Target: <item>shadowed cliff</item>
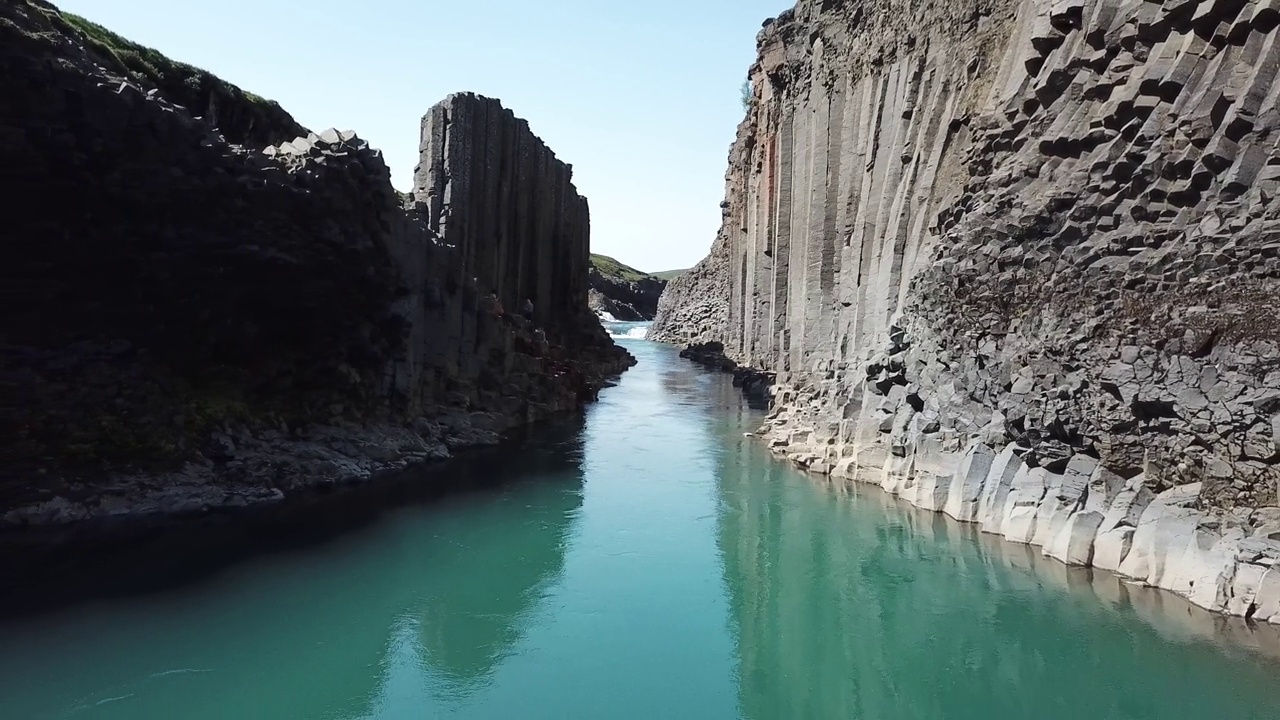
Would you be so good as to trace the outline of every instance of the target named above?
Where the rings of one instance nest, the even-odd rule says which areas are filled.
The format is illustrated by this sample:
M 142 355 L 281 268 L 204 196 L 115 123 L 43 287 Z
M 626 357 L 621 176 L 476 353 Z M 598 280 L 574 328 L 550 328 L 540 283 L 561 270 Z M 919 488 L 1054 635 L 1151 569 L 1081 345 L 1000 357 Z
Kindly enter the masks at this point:
M 0 162 L 10 169 L 3 190 L 13 202 L 0 262 L 7 303 L 0 344 L 5 426 L 0 484 L 0 527 L 209 510 L 272 502 L 306 487 L 364 480 L 382 471 L 449 455 L 451 448 L 491 443 L 508 427 L 576 409 L 630 362 L 587 311 L 589 221 L 586 201 L 572 185 L 571 170 L 498 101 L 457 94 L 432 110 L 423 121 L 423 175 L 410 199 L 394 191 L 381 153 L 347 130 L 289 136 L 296 123 L 269 104 L 79 19 L 69 20 L 40 0 L 23 0 L 0 7 L 0 93 L 9 101 L 0 117 Z M 534 313 L 521 313 L 524 299 L 533 300 Z M 66 200 L 50 213 L 51 198 Z
M 653 320 L 659 300 L 667 284 L 666 280 L 623 264 L 608 256 L 592 254 L 589 275 L 590 286 L 589 303 L 592 310 L 598 314 L 607 313 L 619 322 Z

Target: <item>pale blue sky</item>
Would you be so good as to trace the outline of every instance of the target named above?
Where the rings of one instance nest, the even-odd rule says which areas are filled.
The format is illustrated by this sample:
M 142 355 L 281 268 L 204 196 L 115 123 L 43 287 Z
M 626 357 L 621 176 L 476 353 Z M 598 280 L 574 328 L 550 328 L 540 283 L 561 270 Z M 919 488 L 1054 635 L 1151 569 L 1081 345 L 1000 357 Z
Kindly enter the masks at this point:
M 499 98 L 520 117 L 564 160 L 574 165 L 576 187 L 591 200 L 594 249 L 647 271 L 688 267 L 704 256 L 718 228 L 728 149 L 741 116 L 740 87 L 755 56 L 755 37 L 763 20 L 790 6 L 789 0 L 552 0 L 540 3 L 515 0 L 381 0 L 339 1 L 225 0 L 202 2 L 166 0 L 53 0 L 58 5 L 176 58 L 204 68 L 246 89 L 280 102 L 300 123 L 318 131 L 332 126 L 354 129 L 384 152 L 398 189 L 409 190 L 416 161 L 419 119 L 427 108 L 453 91 L 472 91 Z

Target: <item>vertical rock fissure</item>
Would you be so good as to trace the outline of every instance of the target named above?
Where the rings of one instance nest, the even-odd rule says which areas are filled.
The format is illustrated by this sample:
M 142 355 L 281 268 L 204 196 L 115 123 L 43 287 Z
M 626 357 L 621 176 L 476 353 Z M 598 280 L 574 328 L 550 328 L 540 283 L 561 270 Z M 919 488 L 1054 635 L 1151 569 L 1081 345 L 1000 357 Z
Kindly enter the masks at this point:
M 1215 611 L 1280 622 L 1280 585 L 1271 569 L 1280 553 L 1280 337 L 1280 105 L 1280 13 L 1266 3 L 986 0 L 838 3 L 804 0 L 762 29 L 750 81 L 757 95 L 730 154 L 724 225 L 703 265 L 667 289 L 650 337 L 671 342 L 723 342 L 727 360 L 772 374 L 774 408 L 761 436 L 778 453 L 809 470 L 877 484 L 922 507 L 951 511 L 1066 562 L 1103 567 L 1182 594 Z M 1089 485 L 1123 477 L 1131 486 L 1112 494 L 1080 488 Z

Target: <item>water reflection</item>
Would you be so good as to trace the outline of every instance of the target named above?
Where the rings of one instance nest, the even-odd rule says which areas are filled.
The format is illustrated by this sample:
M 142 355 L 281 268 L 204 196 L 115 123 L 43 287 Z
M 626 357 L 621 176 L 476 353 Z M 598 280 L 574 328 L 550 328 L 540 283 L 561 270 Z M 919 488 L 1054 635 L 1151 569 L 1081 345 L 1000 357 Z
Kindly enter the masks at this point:
M 934 513 L 920 511 L 868 485 L 829 489 L 824 481 L 798 477 L 792 470 L 762 461 L 760 449 L 750 442 L 730 440 L 735 450 L 724 454 L 719 484 L 722 500 L 720 540 L 740 656 L 740 702 L 745 717 L 972 718 L 1056 718 L 1273 717 L 1274 683 L 1280 664 L 1260 663 L 1250 649 L 1280 657 L 1276 630 L 1211 616 L 1168 594 L 1125 585 L 1113 576 L 1076 569 L 1043 558 L 1037 550 L 1004 542 Z
M 437 538 L 448 540 L 433 544 L 421 558 L 423 571 L 422 595 L 415 612 L 418 637 L 427 662 L 452 686 L 454 695 L 463 695 L 484 681 L 521 635 L 525 618 L 562 571 L 573 519 L 582 503 L 580 467 L 581 451 L 574 453 L 571 467 L 565 461 L 571 455 L 509 458 L 510 468 L 494 470 L 515 475 L 516 465 L 525 473 L 574 481 L 571 492 L 564 483 L 540 486 L 518 494 L 517 502 L 495 503 L 488 501 L 466 513 L 465 522 L 445 521 L 437 532 Z
M 73 714 L 89 718 L 275 718 L 359 717 L 384 703 L 398 667 L 417 666 L 417 685 L 428 671 L 448 680 L 446 692 L 465 693 L 481 686 L 519 637 L 545 591 L 563 570 L 565 547 L 582 502 L 580 433 L 519 451 L 479 456 L 453 465 L 450 472 L 465 473 L 481 485 L 501 477 L 514 482 L 494 491 L 455 499 L 425 511 L 417 507 L 384 514 L 376 525 L 343 534 L 340 540 L 277 552 L 150 598 L 109 601 L 78 607 L 75 612 L 0 622 L 7 651 L 0 653 L 0 717 L 29 720 Z M 378 502 L 359 495 L 345 499 L 355 515 L 363 502 Z M 381 487 L 375 493 L 413 493 L 415 489 Z M 192 697 L 219 699 L 193 705 Z
M 97 580 L 133 566 L 165 587 L 0 622 L 0 718 L 262 719 L 541 718 L 807 718 L 912 719 L 1274 717 L 1276 664 L 1257 657 L 1275 645 L 1274 633 L 1197 613 L 1172 596 L 1125 586 L 1111 576 L 1076 571 L 865 487 L 832 488 L 771 461 L 756 440 L 742 436 L 760 421 L 725 378 L 678 360 L 670 349 L 636 343 L 640 364 L 590 408 L 586 423 L 531 444 L 447 466 L 447 476 L 472 486 L 506 485 L 424 507 L 446 477 L 422 476 L 336 498 L 293 519 L 282 517 L 187 544 L 184 533 L 164 535 L 168 549 L 82 569 Z M 226 563 L 198 559 L 225 547 Z

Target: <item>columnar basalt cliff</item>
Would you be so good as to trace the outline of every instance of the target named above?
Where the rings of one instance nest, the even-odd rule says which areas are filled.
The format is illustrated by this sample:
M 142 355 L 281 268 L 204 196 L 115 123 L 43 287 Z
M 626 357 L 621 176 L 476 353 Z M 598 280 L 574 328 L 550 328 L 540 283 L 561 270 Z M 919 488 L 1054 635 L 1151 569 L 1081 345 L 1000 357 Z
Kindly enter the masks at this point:
M 368 479 L 374 473 L 448 455 L 451 448 L 492 442 L 510 427 L 575 409 L 632 360 L 609 340 L 587 308 L 588 210 L 571 182 L 571 171 L 499 102 L 471 95 L 452 95 L 423 120 L 422 163 L 412 198 L 395 192 L 381 154 L 351 132 L 328 131 L 254 144 L 296 124 L 281 112 L 246 125 L 247 111 L 199 117 L 142 76 L 122 76 L 81 33 L 40 0 L 22 0 L 0 7 L 0 163 L 6 167 L 6 236 L 0 268 L 6 293 L 1 390 L 6 398 L 0 474 L 0 527 L 201 511 L 275 501 L 303 488 Z M 233 118 L 234 132 L 216 125 L 221 116 Z M 521 314 L 526 297 L 535 303 L 531 319 Z
M 504 308 L 519 312 L 527 299 L 533 303 L 535 320 L 546 327 L 574 331 L 591 326 L 586 302 L 589 261 L 589 212 L 587 202 L 571 184 L 572 167 L 562 162 L 530 131 L 527 122 L 516 118 L 496 100 L 460 93 L 432 108 L 422 119 L 421 160 L 415 174 L 414 199 L 423 209 L 428 226 L 444 243 L 457 249 L 460 260 L 455 271 L 459 279 L 470 278 L 494 292 Z
M 721 341 L 730 360 L 776 374 L 775 407 L 764 431 L 772 448 L 812 471 L 879 484 L 918 506 L 941 511 L 1071 564 L 1091 565 L 1177 592 L 1207 609 L 1280 623 L 1280 272 L 1280 9 L 1271 1 L 1006 0 L 802 2 L 763 28 L 751 77 L 755 100 L 731 153 L 724 226 L 707 261 L 672 284 L 650 336 L 673 342 Z

